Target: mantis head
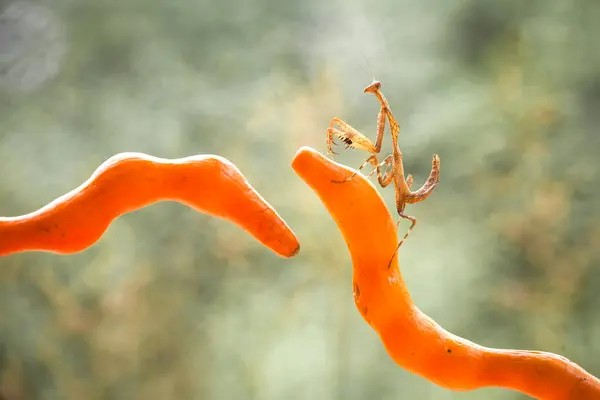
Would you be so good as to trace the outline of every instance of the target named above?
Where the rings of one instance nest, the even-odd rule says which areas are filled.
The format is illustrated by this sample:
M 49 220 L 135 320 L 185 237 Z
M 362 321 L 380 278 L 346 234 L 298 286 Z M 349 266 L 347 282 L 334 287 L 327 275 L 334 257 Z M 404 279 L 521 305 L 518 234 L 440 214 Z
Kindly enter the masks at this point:
M 381 83 L 378 81 L 374 80 L 371 84 L 364 89 L 364 93 L 375 93 L 379 91 L 381 87 Z

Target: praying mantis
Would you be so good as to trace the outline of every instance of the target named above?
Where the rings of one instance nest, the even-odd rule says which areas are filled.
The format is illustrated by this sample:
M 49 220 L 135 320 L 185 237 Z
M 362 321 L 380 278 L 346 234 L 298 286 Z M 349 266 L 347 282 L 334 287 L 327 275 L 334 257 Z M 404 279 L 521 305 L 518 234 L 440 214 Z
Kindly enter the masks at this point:
M 398 143 L 398 138 L 400 127 L 393 115 L 388 102 L 381 91 L 381 83 L 375 80 L 364 89 L 364 93 L 371 93 L 376 96 L 381 105 L 377 121 L 377 132 L 375 144 L 365 136 L 347 123 L 335 116 L 327 129 L 327 142 L 328 156 L 332 158 L 335 153 L 332 147 L 335 143 L 334 138 L 336 137 L 346 144 L 346 148 L 353 148 L 363 150 L 372 154 L 364 162 L 355 173 L 343 181 L 335 181 L 340 184 L 351 179 L 369 163 L 376 168 L 367 176 L 369 177 L 376 172 L 379 184 L 384 188 L 393 183 L 395 190 L 395 199 L 396 207 L 399 218 L 396 226 L 397 230 L 402 219 L 411 220 L 411 225 L 404 237 L 398 244 L 388 266 L 389 270 L 396 253 L 410 234 L 417 222 L 416 217 L 405 214 L 406 204 L 414 204 L 422 201 L 429 197 L 439 182 L 440 160 L 438 155 L 434 153 L 430 175 L 424 184 L 417 191 L 411 191 L 413 180 L 412 174 L 405 177 L 403 162 L 403 156 Z M 377 156 L 381 149 L 385 128 L 386 118 L 389 123 L 393 149 L 392 154 L 386 157 L 383 161 L 379 162 Z M 381 174 L 382 166 L 386 166 L 385 173 Z

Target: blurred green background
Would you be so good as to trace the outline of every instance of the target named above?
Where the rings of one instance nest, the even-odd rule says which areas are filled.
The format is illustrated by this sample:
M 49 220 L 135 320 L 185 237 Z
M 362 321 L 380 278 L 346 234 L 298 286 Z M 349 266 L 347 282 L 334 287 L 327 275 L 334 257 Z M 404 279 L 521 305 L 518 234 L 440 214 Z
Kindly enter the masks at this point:
M 302 144 L 325 151 L 325 127 L 337 115 L 374 139 L 378 103 L 361 90 L 376 77 L 402 126 L 400 141 L 407 171 L 419 186 L 427 177 L 433 152 L 441 156 L 441 183 L 428 201 L 409 207 L 420 223 L 400 253 L 401 267 L 416 304 L 449 330 L 486 346 L 546 350 L 566 356 L 600 376 L 600 197 L 599 173 L 600 117 L 600 2 L 596 0 L 496 0 L 368 1 L 184 0 L 54 0 L 24 1 L 0 0 L 0 215 L 13 216 L 33 211 L 85 181 L 100 163 L 118 152 L 137 151 L 168 159 L 212 152 L 233 161 L 298 234 L 302 248 L 297 258 L 278 258 L 235 225 L 197 213 L 177 203 L 160 203 L 117 219 L 93 248 L 71 256 L 27 252 L 0 258 L 0 391 L 8 400 L 35 399 L 524 399 L 523 395 L 496 388 L 454 394 L 397 367 L 386 354 L 377 336 L 360 317 L 352 301 L 350 257 L 341 235 L 315 194 L 295 175 L 288 163 Z M 356 168 L 366 154 L 351 150 L 336 159 Z M 393 189 L 380 189 L 388 204 L 393 207 Z M 391 150 L 387 135 L 383 154 Z

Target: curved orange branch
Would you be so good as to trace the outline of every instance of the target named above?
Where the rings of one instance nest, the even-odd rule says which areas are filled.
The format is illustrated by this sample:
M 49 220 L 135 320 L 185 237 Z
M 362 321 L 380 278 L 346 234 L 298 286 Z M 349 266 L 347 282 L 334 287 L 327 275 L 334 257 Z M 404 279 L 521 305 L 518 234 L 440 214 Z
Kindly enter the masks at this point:
M 66 254 L 82 251 L 96 242 L 114 219 L 124 214 L 160 201 L 177 201 L 193 208 L 200 212 L 226 219 L 240 226 L 260 242 L 280 256 L 291 257 L 299 251 L 299 244 L 293 232 L 270 205 L 256 191 L 233 164 L 222 157 L 211 155 L 202 155 L 176 159 L 163 159 L 140 153 L 121 153 L 110 158 L 99 167 L 86 182 L 37 211 L 21 216 L 0 218 L 0 256 L 25 251 L 43 251 Z
M 362 316 L 379 335 L 387 351 L 396 363 L 406 369 L 448 389 L 462 391 L 494 386 L 516 390 L 539 399 L 600 399 L 600 380 L 588 373 L 582 368 L 564 357 L 545 352 L 494 349 L 481 346 L 446 331 L 414 305 L 398 267 L 396 257 L 388 270 L 389 259 L 397 243 L 397 235 L 394 222 L 384 202 L 373 185 L 360 174 L 344 184 L 333 183 L 347 179 L 355 171 L 329 160 L 311 148 L 301 148 L 292 162 L 293 169 L 318 195 L 339 227 L 349 248 L 353 264 L 354 296 L 355 303 Z

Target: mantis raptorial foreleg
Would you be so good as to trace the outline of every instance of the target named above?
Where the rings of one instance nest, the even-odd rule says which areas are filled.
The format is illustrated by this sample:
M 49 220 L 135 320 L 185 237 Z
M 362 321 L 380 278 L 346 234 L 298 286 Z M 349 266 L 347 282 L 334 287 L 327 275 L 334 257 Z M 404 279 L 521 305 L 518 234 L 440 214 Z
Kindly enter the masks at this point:
M 327 140 L 328 154 L 331 158 L 335 153 L 332 148 L 332 144 L 335 144 L 333 140 L 334 137 L 338 137 L 346 144 L 346 148 L 352 148 L 361 149 L 373 154 L 378 154 L 381 149 L 385 127 L 386 113 L 383 105 L 378 115 L 377 124 L 377 130 L 376 143 L 374 144 L 364 135 L 344 121 L 337 117 L 332 118 L 332 119 L 327 130 Z
M 355 148 L 364 150 L 372 153 L 376 153 L 378 152 L 373 143 L 369 139 L 347 123 L 336 117 L 334 117 L 331 121 L 329 128 L 327 130 L 327 137 L 328 155 L 337 154 L 333 150 L 331 145 L 336 143 L 333 140 L 335 136 L 340 139 L 345 143 L 347 148 Z

